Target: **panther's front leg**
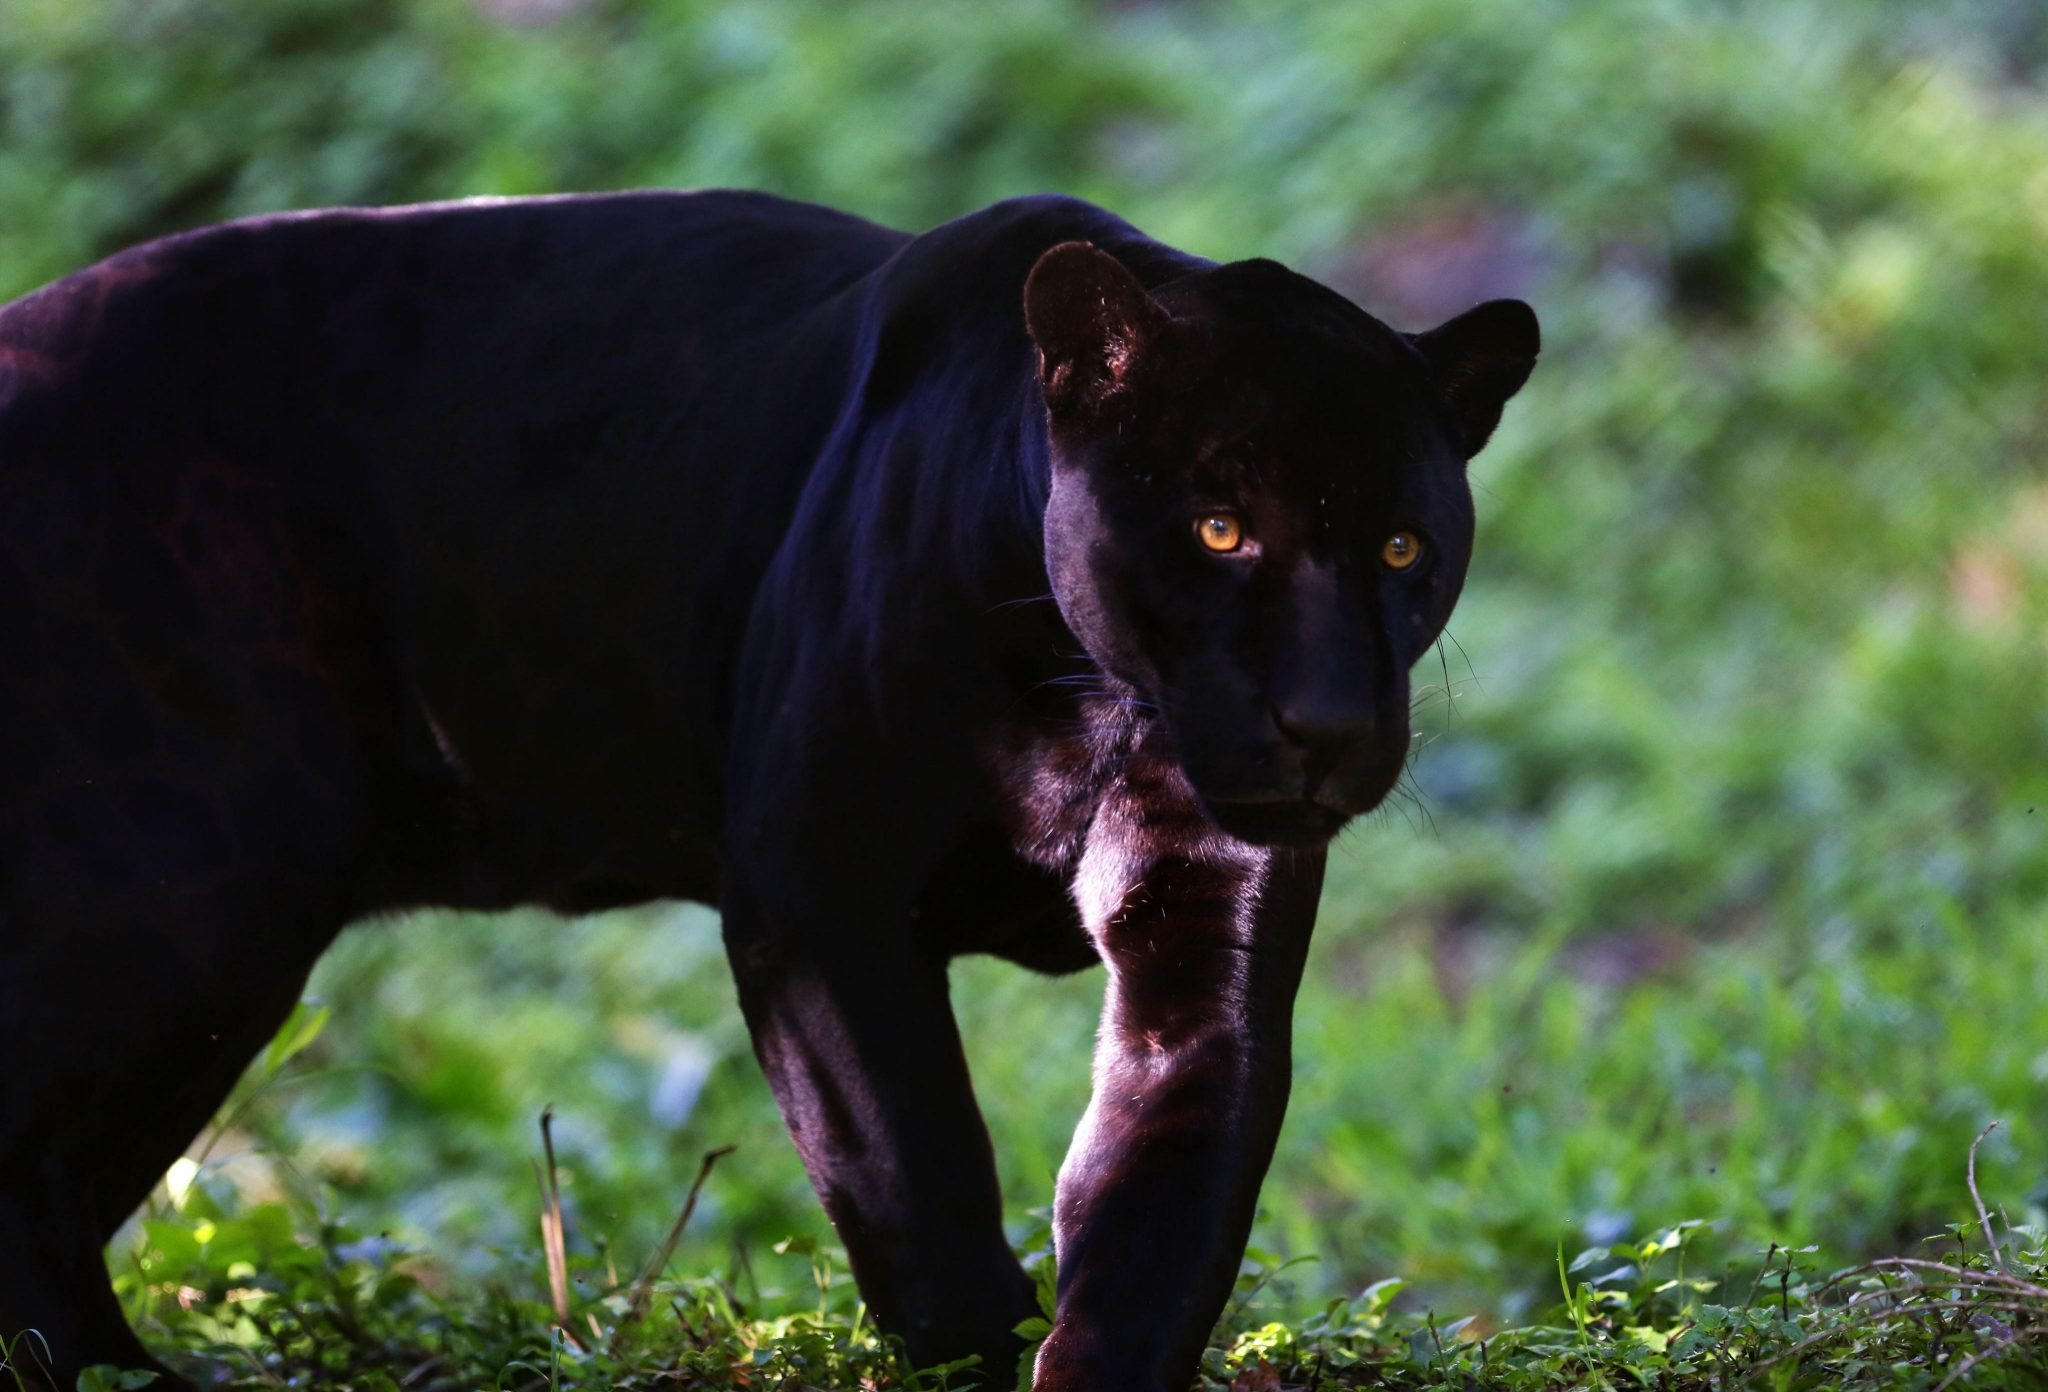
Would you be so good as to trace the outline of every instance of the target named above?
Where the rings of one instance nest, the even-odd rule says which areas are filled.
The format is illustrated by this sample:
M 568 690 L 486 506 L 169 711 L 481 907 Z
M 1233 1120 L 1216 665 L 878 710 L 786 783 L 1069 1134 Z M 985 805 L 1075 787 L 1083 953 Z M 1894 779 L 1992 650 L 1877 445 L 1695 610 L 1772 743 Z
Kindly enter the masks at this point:
M 1038 1355 L 1037 1392 L 1162 1392 L 1186 1387 L 1240 1265 L 1261 1181 L 1270 1160 L 1289 1092 L 1291 1015 L 1322 880 L 1324 852 L 1253 847 L 1217 834 L 1190 805 L 1164 816 L 1157 791 L 1104 806 L 1095 823 L 1074 892 L 1110 976 L 1089 1107 L 1059 1177 L 1055 1214 L 1059 1297 L 1056 1325 Z
M 1036 1310 L 1033 1289 L 1005 1240 L 996 1169 L 948 999 L 945 959 L 915 941 L 909 905 L 886 894 L 885 878 L 860 873 L 889 862 L 884 848 L 869 844 L 831 873 L 818 870 L 761 875 L 755 862 L 730 871 L 723 904 L 726 943 L 755 1050 L 804 1164 L 849 1254 L 860 1289 L 881 1328 L 902 1338 L 911 1361 L 920 1367 L 979 1355 L 984 1386 L 1010 1386 L 1023 1344 L 1014 1327 Z

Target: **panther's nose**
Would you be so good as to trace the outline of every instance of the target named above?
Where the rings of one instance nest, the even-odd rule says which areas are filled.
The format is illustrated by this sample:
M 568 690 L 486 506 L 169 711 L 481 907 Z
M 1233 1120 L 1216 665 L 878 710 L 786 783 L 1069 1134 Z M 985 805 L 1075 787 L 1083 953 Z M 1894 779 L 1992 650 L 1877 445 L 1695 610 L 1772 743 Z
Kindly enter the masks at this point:
M 1374 715 L 1368 707 L 1346 703 L 1318 702 L 1284 702 L 1274 707 L 1273 714 L 1277 726 L 1291 742 L 1306 747 L 1350 744 L 1371 734 L 1375 726 Z
M 1344 754 L 1374 732 L 1375 722 L 1369 709 L 1355 705 L 1331 703 L 1283 703 L 1273 709 L 1273 720 L 1284 738 L 1302 753 L 1305 771 L 1312 787 L 1327 775 Z

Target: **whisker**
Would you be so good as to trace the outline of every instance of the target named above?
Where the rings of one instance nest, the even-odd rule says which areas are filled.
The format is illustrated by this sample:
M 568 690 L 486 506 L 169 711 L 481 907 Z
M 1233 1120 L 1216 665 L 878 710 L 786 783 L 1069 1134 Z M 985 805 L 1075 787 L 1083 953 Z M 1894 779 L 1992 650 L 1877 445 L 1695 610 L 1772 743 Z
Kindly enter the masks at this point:
M 1410 712 L 1418 711 L 1441 700 L 1455 700 L 1464 693 L 1453 687 L 1442 687 L 1431 684 L 1415 690 L 1411 694 Z M 1469 682 L 1462 685 L 1474 684 Z
M 1432 812 L 1428 807 L 1418 785 L 1413 782 L 1412 778 L 1403 778 L 1408 787 L 1397 785 L 1394 792 L 1413 806 L 1423 822 L 1428 835 L 1433 838 L 1441 837 Z
M 1443 680 L 1441 688 L 1424 688 L 1417 696 L 1425 696 L 1433 690 L 1439 690 L 1448 698 L 1454 698 L 1461 687 L 1470 685 L 1483 691 L 1483 685 L 1472 671 L 1470 660 L 1447 629 L 1435 644 Z M 1446 639 L 1457 648 L 1468 669 L 1468 678 L 1455 681 L 1449 677 L 1447 659 L 1444 649 Z M 1445 704 L 1449 716 L 1454 719 L 1459 715 L 1453 700 L 1447 699 Z M 1422 709 L 1420 704 L 1411 706 L 1411 711 Z
M 1467 668 L 1469 678 L 1476 683 L 1481 683 L 1468 655 L 1454 635 L 1447 628 L 1439 641 L 1449 641 L 1458 651 Z

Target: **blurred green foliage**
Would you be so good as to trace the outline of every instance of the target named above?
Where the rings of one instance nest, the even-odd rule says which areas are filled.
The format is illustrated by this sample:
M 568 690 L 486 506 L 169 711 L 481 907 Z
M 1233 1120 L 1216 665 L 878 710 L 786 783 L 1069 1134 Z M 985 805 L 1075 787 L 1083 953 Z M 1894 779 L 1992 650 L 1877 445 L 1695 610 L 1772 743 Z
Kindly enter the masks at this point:
M 1409 328 L 1504 292 L 1538 304 L 1549 348 L 1475 472 L 1481 547 L 1444 663 L 1427 666 L 1418 795 L 1341 842 L 1301 1021 L 1298 1087 L 1259 1241 L 1324 1257 L 1322 1281 L 1347 1287 L 1396 1270 L 1512 1314 L 1549 1289 L 1553 1249 L 1699 1213 L 1845 1252 L 1882 1249 L 1951 1212 L 1967 1140 L 1993 1115 L 2009 1124 L 1984 1151 L 1987 1191 L 2039 1218 L 2022 1172 L 2048 1149 L 2048 575 L 2048 14 L 2029 0 L 1840 5 L 1821 0 L 1430 0 L 940 5 L 838 0 L 0 0 L 0 295 L 20 292 L 132 240 L 225 217 L 287 207 L 663 184 L 760 186 L 919 228 L 1012 193 L 1055 188 L 1100 200 L 1162 238 L 1210 256 L 1278 255 Z M 531 1119 L 555 1102 L 577 1242 L 651 1247 L 701 1150 L 736 1139 L 683 1263 L 819 1225 L 748 1056 L 707 917 L 650 912 L 561 929 L 516 918 L 359 929 L 317 978 L 336 1018 L 304 1057 L 328 1071 L 256 1080 L 213 1173 L 252 1188 L 301 1184 L 425 1239 L 440 1262 L 532 1243 Z M 1097 981 L 1036 982 L 985 963 L 961 966 L 962 1010 L 1016 1204 L 1041 1206 L 1084 1089 Z M 265 1138 L 296 1166 L 234 1158 L 246 1137 Z

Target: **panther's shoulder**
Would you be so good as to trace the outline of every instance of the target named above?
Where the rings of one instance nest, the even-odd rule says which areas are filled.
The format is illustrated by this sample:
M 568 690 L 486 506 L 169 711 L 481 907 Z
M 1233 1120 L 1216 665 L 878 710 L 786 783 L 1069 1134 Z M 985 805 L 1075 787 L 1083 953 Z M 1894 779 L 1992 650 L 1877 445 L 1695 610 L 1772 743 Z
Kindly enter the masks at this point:
M 925 310 L 944 303 L 955 313 L 974 313 L 1021 327 L 1022 283 L 1039 257 L 1051 247 L 1068 242 L 1087 242 L 1117 258 L 1146 286 L 1158 286 L 1210 267 L 1213 263 L 1153 238 L 1120 216 L 1080 198 L 1058 194 L 1035 194 L 1006 199 L 939 225 L 909 240 L 876 273 L 877 300 L 886 307 Z

